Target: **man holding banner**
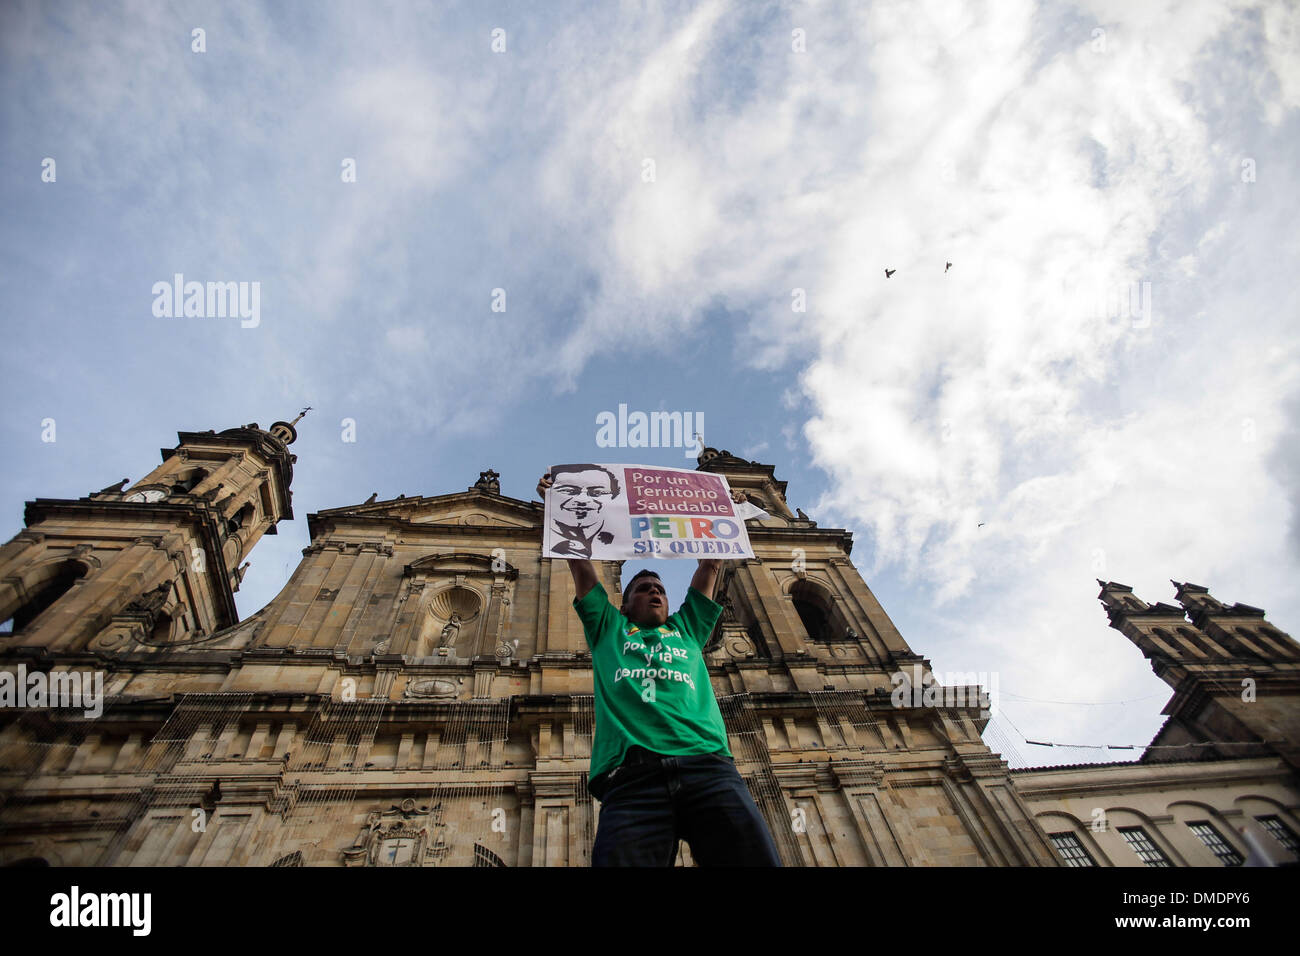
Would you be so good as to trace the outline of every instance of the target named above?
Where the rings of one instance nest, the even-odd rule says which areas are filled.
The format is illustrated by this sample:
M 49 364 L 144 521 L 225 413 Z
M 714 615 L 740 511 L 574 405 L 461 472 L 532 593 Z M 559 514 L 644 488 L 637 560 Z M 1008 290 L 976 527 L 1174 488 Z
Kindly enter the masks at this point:
M 745 516 L 763 513 L 729 490 L 721 476 L 642 466 L 577 464 L 553 467 L 536 488 L 548 507 L 543 555 L 567 559 L 575 584 L 575 606 L 593 657 L 595 728 L 588 790 L 602 803 L 592 860 L 592 866 L 672 866 L 679 839 L 685 839 L 699 865 L 781 866 L 773 840 L 734 762 L 702 652 L 723 610 L 712 599 L 722 557 L 753 556 L 744 527 Z M 664 584 L 654 572 L 643 569 L 627 584 L 622 608 L 612 606 L 591 562 L 574 546 L 556 549 L 555 545 L 575 537 L 557 525 L 579 526 L 599 558 L 701 556 L 681 609 L 670 616 Z M 588 534 L 597 510 L 607 542 Z

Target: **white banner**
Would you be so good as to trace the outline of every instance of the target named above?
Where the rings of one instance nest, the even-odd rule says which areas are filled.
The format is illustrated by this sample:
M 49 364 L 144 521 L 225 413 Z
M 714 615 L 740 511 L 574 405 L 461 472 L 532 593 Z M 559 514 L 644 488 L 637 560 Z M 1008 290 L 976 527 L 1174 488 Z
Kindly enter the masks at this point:
M 546 493 L 543 556 L 552 558 L 605 560 L 695 558 L 743 559 L 755 557 L 745 529 L 745 518 L 768 516 L 755 506 L 733 502 L 726 479 L 719 475 L 657 466 L 581 463 L 552 466 L 549 472 L 554 482 Z

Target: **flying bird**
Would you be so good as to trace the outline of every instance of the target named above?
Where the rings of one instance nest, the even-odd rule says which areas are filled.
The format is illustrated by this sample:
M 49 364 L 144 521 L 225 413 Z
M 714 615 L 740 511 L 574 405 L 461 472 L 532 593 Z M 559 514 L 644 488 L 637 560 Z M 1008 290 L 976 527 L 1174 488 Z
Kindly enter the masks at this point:
M 952 266 L 952 262 L 946 262 L 945 270 L 945 274 Z
M 885 271 L 885 274 L 887 278 L 891 277 L 897 270 L 896 269 L 892 270 L 887 268 Z
M 979 523 L 978 526 L 982 528 L 984 525 L 984 523 Z

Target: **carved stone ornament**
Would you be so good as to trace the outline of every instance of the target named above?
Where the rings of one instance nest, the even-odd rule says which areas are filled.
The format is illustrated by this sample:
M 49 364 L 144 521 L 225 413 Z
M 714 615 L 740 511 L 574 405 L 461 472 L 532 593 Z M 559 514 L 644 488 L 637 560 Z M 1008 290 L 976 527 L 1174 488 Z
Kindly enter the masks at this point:
M 408 682 L 404 691 L 404 698 L 449 698 L 456 697 L 459 692 L 459 682 L 444 678 L 428 678 Z
M 755 652 L 754 648 L 751 642 L 743 636 L 737 635 L 731 637 L 724 641 L 724 645 L 729 655 L 734 658 L 738 658 L 742 659 L 754 656 Z
M 89 642 L 89 649 L 95 651 L 114 651 L 122 649 L 128 644 L 143 637 L 143 625 L 117 624 L 107 629 Z
M 418 805 L 410 798 L 384 812 L 374 811 L 368 814 L 366 822 L 352 846 L 342 851 L 343 865 L 348 866 L 424 866 L 429 856 L 430 828 L 424 819 L 431 813 L 428 805 Z
M 147 614 L 153 616 L 165 605 L 170 594 L 172 582 L 165 582 L 128 604 L 124 610 L 127 613 Z

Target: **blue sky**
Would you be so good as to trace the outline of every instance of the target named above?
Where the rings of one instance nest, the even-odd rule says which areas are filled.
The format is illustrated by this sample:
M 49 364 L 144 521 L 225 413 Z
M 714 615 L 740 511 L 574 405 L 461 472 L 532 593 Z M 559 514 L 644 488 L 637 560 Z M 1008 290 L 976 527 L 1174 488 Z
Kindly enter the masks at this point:
M 462 491 L 491 466 L 508 494 L 529 499 L 540 471 L 556 460 L 626 461 L 627 451 L 596 448 L 596 415 L 618 408 L 702 412 L 706 443 L 775 465 L 795 507 L 855 535 L 854 561 L 909 643 L 940 671 L 997 671 L 1002 711 L 987 738 L 1014 766 L 1130 757 L 1136 752 L 1028 746 L 1024 739 L 1089 745 L 1145 743 L 1169 694 L 1133 645 L 1106 625 L 1094 578 L 1124 581 L 1147 601 L 1173 601 L 1172 577 L 1208 586 L 1219 599 L 1261 605 L 1284 631 L 1300 630 L 1300 357 L 1297 350 L 1297 109 L 1300 105 L 1300 11 L 1289 3 L 715 3 L 685 4 L 172 4 L 6 3 L 0 11 L 0 301 L 4 468 L 0 496 L 16 534 L 26 499 L 77 496 L 150 471 L 178 432 L 292 418 L 301 407 L 292 521 L 257 546 L 237 604 L 247 616 L 278 594 L 306 542 L 306 514 L 367 499 Z M 189 280 L 259 282 L 260 320 L 155 317 L 151 287 L 180 272 Z M 642 450 L 638 460 L 683 468 L 681 450 Z M 57 441 L 40 441 L 45 418 L 57 422 Z M 691 564 L 668 584 L 680 596 Z

